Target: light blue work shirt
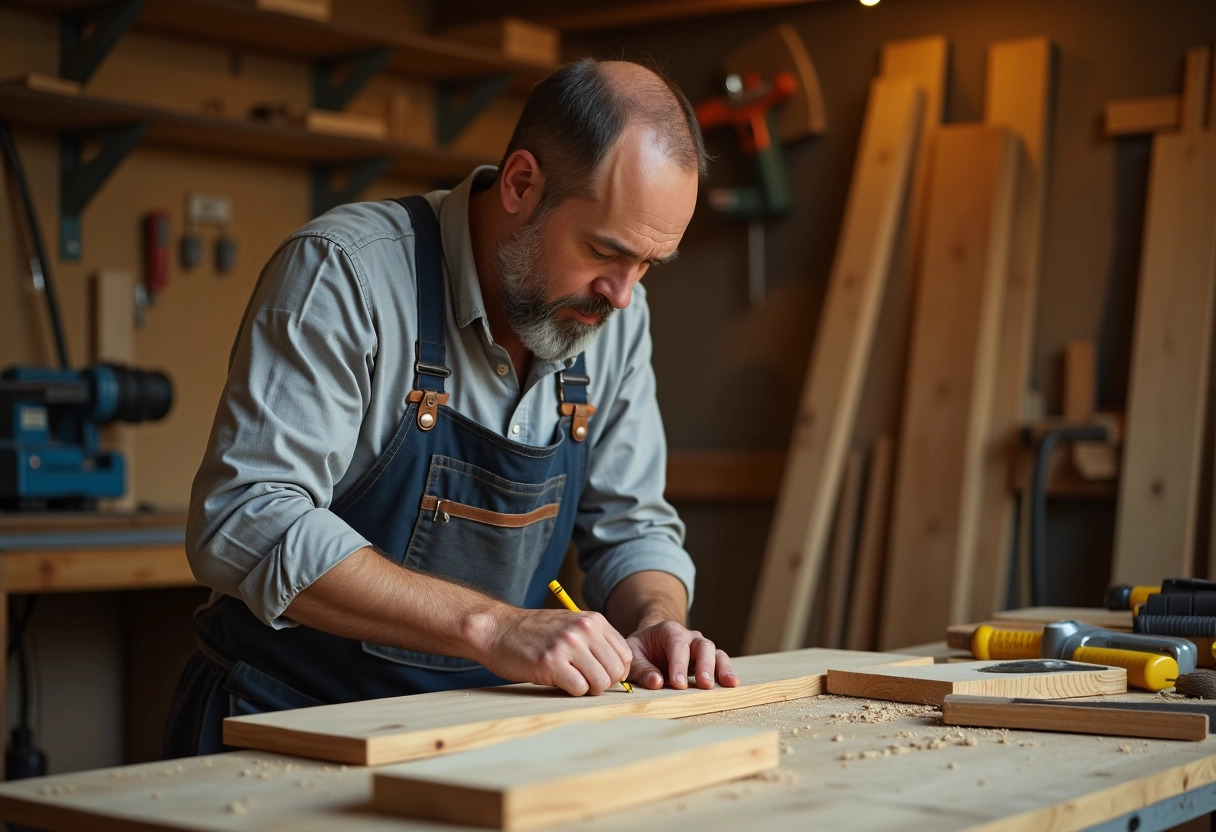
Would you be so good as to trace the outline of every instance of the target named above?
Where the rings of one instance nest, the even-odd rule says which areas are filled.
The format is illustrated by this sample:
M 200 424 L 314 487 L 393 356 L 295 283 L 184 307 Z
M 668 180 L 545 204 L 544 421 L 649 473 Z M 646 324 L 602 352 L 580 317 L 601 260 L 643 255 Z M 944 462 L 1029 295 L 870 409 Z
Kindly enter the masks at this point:
M 407 212 L 392 200 L 343 205 L 308 223 L 280 246 L 262 272 L 238 333 L 205 456 L 193 484 L 186 539 L 187 554 L 196 578 L 218 592 L 241 598 L 261 620 L 278 628 L 295 625 L 283 613 L 294 597 L 344 558 L 370 543 L 329 509 L 376 462 L 400 424 L 413 383 L 417 315 L 413 232 Z M 589 401 L 598 408 L 589 425 L 588 472 L 572 535 L 586 576 L 583 595 L 598 610 L 618 582 L 635 572 L 659 569 L 683 581 L 691 602 L 695 568 L 683 546 L 684 525 L 664 498 L 666 443 L 656 398 L 645 291 L 637 285 L 630 306 L 612 315 L 586 353 Z M 490 185 L 496 168 L 482 166 L 454 189 L 426 195 L 441 223 L 447 296 L 445 331 L 450 407 L 511 441 L 548 446 L 560 417 L 555 373 L 574 362 L 534 362 L 522 387 L 506 350 L 492 339 L 476 271 L 468 221 L 469 193 Z

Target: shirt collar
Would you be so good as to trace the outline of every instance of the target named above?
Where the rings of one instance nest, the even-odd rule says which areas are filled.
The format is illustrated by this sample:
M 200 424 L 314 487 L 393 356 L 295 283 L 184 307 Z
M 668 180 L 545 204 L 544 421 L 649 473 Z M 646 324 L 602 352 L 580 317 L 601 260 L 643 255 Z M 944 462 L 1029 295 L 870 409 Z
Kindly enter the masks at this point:
M 497 173 L 497 167 L 488 165 L 478 167 L 448 194 L 440 209 L 439 217 L 444 254 L 450 282 L 454 313 L 458 324 L 462 328 L 479 319 L 486 321 L 485 304 L 478 277 L 472 246 L 469 219 L 469 202 L 472 193 L 489 187 Z

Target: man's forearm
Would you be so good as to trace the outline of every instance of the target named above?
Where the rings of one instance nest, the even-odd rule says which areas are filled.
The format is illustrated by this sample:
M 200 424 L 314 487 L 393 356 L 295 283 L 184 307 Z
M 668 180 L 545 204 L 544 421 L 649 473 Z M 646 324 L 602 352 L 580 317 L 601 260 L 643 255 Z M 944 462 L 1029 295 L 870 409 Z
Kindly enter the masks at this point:
M 510 612 L 508 605 L 472 589 L 398 566 L 368 547 L 351 554 L 295 597 L 284 613 L 294 621 L 330 633 L 362 641 L 483 661 L 482 653 L 496 618 Z
M 652 570 L 634 573 L 621 581 L 614 587 L 605 604 L 605 613 L 610 622 L 623 634 L 628 635 L 641 629 L 663 621 L 673 621 L 682 625 L 686 624 L 688 597 L 684 583 L 670 573 Z

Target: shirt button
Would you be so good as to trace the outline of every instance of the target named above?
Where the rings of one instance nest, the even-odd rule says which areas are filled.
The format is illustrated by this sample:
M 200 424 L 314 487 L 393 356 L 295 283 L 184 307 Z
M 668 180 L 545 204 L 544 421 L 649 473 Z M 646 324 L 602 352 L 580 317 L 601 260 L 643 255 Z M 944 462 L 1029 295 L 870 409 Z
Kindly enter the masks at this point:
M 498 375 L 502 376 L 506 376 L 509 372 L 509 368 L 507 364 L 503 363 L 498 363 L 496 367 L 496 371 Z
M 521 431 L 521 428 L 519 424 L 514 424 L 511 429 L 511 432 L 516 435 L 519 435 Z

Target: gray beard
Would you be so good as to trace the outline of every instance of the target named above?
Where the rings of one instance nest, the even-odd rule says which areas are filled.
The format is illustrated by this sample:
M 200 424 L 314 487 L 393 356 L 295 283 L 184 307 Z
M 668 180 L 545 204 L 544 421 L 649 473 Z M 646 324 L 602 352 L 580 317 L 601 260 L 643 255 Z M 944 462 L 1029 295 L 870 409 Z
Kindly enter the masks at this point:
M 615 309 L 608 300 L 597 294 L 590 299 L 567 296 L 551 301 L 544 300 L 549 281 L 549 271 L 543 261 L 542 242 L 546 216 L 539 215 L 513 233 L 498 247 L 497 260 L 500 286 L 510 326 L 530 352 L 542 361 L 563 361 L 582 353 L 599 332 Z M 558 313 L 567 306 L 583 314 L 598 316 L 600 322 L 588 325 L 576 320 L 558 317 Z

